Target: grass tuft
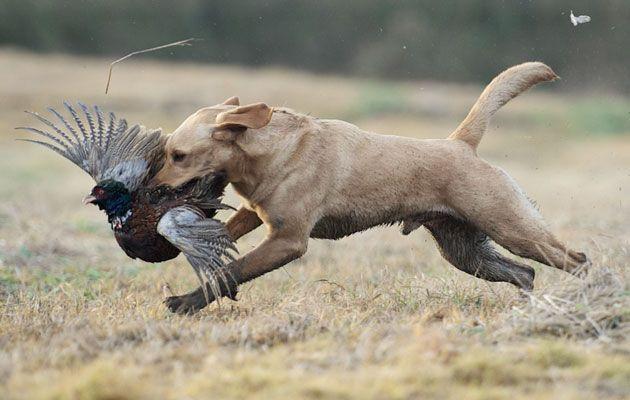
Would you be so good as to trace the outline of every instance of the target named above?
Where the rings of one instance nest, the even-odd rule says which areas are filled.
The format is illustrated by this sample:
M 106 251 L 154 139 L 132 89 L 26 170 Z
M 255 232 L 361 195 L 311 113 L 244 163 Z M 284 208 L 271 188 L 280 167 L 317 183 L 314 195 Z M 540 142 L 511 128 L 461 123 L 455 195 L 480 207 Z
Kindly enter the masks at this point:
M 531 295 L 527 304 L 521 307 L 515 307 L 511 323 L 515 331 L 524 335 L 547 335 L 570 338 L 583 339 L 596 339 L 604 341 L 624 339 L 630 337 L 630 298 L 628 284 L 623 275 L 608 268 L 602 267 L 593 269 L 586 279 L 564 285 L 544 293 Z

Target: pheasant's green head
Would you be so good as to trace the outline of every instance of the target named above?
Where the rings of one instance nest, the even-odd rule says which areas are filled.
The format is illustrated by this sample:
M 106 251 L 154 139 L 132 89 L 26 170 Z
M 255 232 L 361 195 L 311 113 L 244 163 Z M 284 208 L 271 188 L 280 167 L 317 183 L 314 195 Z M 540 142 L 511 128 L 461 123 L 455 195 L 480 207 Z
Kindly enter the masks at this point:
M 98 206 L 100 210 L 105 210 L 109 220 L 111 222 L 115 219 L 125 218 L 131 209 L 131 204 L 132 200 L 131 195 L 127 188 L 120 182 L 111 179 L 107 179 L 100 182 L 93 188 L 90 194 L 83 199 L 84 204 L 94 204 Z

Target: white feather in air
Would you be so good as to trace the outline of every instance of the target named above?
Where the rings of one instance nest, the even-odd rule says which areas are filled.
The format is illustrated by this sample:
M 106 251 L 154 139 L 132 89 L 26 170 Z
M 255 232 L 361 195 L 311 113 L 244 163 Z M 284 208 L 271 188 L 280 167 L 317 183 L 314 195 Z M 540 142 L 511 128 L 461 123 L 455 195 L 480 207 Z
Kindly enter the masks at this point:
M 576 26 L 579 24 L 582 24 L 587 23 L 591 21 L 591 17 L 587 15 L 583 15 L 575 16 L 571 10 L 570 16 L 570 20 L 573 25 Z

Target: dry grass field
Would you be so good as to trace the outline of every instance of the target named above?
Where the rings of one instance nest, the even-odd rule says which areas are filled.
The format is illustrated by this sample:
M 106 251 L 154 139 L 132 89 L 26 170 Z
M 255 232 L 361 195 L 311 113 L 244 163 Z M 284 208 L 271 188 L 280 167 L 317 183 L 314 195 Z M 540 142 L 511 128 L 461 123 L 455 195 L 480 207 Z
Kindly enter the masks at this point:
M 161 284 L 168 281 L 177 294 L 196 286 L 194 274 L 183 258 L 156 265 L 129 260 L 117 246 L 103 214 L 80 203 L 92 184 L 88 176 L 51 152 L 13 139 L 26 135 L 12 128 L 32 121 L 21 110 L 42 110 L 65 99 L 99 104 L 130 120 L 170 131 L 193 110 L 238 94 L 243 102 L 265 101 L 321 116 L 346 119 L 372 131 L 418 137 L 444 137 L 460 122 L 482 88 L 426 82 L 394 83 L 313 75 L 277 69 L 251 69 L 131 60 L 116 67 L 108 96 L 103 93 L 109 60 L 25 53 L 0 49 L 0 392 L 1 399 L 236 399 L 244 398 L 437 399 L 579 399 L 630 398 L 630 290 L 628 286 L 630 253 L 630 99 L 604 94 L 560 94 L 564 80 L 531 91 L 501 110 L 480 147 L 480 155 L 507 170 L 537 202 L 556 235 L 590 256 L 595 264 L 584 282 L 537 263 L 536 291 L 528 298 L 506 284 L 490 284 L 461 273 L 442 260 L 429 235 L 421 230 L 402 237 L 396 227 L 371 230 L 340 241 L 312 241 L 304 258 L 242 287 L 239 302 L 224 301 L 193 316 L 173 316 L 162 306 Z M 239 241 L 240 252 L 248 252 L 264 234 L 260 229 Z M 227 203 L 238 205 L 234 194 L 228 194 Z

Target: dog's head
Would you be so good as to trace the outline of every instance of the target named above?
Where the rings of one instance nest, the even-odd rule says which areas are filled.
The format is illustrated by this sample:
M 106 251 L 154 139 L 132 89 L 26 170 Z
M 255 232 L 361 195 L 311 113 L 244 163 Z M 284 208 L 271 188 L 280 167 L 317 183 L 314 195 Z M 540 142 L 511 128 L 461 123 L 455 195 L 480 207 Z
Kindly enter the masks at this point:
M 157 185 L 164 184 L 175 187 L 180 185 L 194 178 L 220 172 L 234 170 L 240 153 L 236 141 L 240 137 L 248 130 L 260 129 L 266 126 L 271 119 L 272 109 L 263 103 L 259 103 L 243 106 L 239 106 L 238 98 L 233 97 L 218 105 L 201 109 L 187 118 L 167 139 L 165 147 L 165 158 L 164 165 L 154 178 L 152 183 Z

